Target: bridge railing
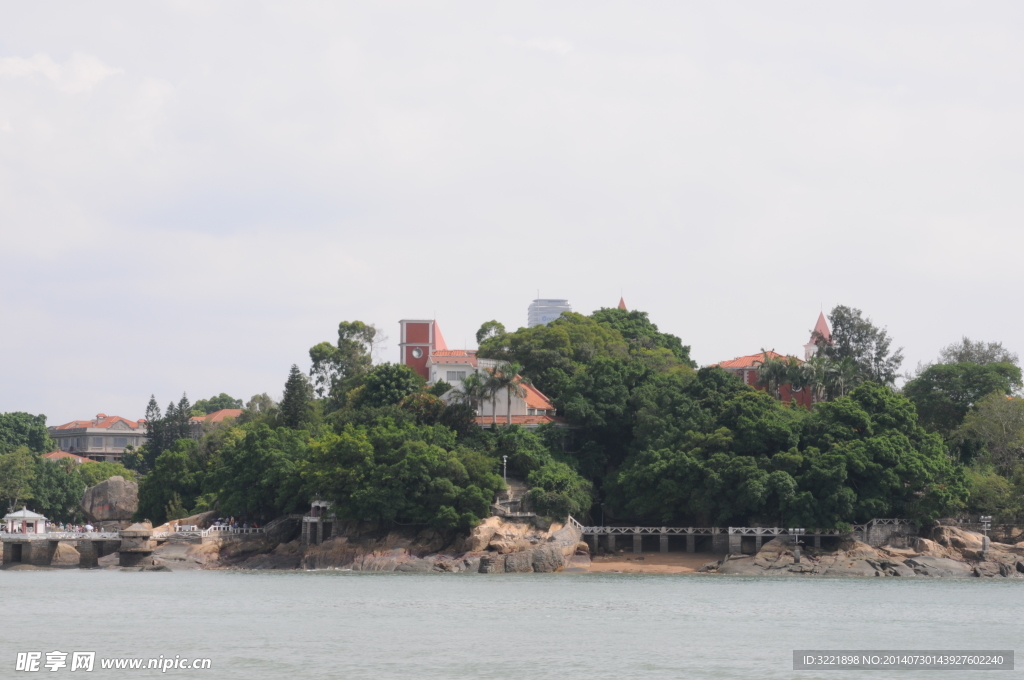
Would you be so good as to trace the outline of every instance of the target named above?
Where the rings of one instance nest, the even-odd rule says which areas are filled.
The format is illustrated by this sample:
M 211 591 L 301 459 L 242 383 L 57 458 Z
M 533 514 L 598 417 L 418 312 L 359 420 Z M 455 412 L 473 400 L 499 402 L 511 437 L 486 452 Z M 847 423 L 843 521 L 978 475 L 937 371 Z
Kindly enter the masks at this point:
M 48 532 L 40 534 L 28 533 L 10 532 L 2 531 L 0 534 L 0 539 L 13 539 L 73 541 L 74 540 L 120 540 L 119 532 Z

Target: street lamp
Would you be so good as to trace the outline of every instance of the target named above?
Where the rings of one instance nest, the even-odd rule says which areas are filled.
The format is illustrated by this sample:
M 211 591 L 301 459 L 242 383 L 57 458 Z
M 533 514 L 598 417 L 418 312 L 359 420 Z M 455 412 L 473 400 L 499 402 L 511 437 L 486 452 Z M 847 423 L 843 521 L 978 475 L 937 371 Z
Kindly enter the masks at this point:
M 991 527 L 992 516 L 988 515 L 984 515 L 979 518 L 982 526 L 983 538 L 982 553 L 986 553 L 988 550 L 990 541 L 988 533 Z
M 605 526 L 604 512 L 604 508 L 605 504 L 603 501 L 600 505 L 602 514 L 601 517 L 601 527 Z
M 801 556 L 800 545 L 800 537 L 806 533 L 806 529 L 802 528 L 791 528 L 789 532 L 793 539 L 795 545 L 793 551 L 794 563 L 800 563 Z
M 502 455 L 503 465 L 503 478 L 507 487 L 507 455 Z

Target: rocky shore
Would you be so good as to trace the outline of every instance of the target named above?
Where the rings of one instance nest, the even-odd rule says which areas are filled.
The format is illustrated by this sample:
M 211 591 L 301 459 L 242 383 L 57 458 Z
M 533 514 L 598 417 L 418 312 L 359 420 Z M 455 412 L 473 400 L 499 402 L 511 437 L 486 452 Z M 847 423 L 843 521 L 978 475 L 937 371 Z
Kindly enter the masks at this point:
M 254 570 L 333 569 L 359 571 L 390 572 L 507 573 L 559 571 L 571 565 L 577 551 L 585 551 L 578 529 L 538 518 L 532 521 L 510 522 L 491 516 L 466 536 L 446 534 L 432 530 L 398 530 L 384 531 L 370 523 L 338 523 L 339 532 L 319 545 L 302 546 L 299 540 L 289 535 L 240 537 L 233 540 L 217 540 L 196 544 L 169 542 L 158 547 L 153 556 L 153 563 L 175 569 L 231 569 Z
M 983 551 L 983 535 L 951 527 L 939 526 L 932 530 L 929 538 L 901 538 L 892 544 L 875 548 L 863 543 L 851 540 L 843 541 L 838 550 L 828 552 L 811 548 L 802 548 L 799 563 L 794 555 L 792 544 L 776 539 L 766 543 L 756 555 L 730 555 L 701 567 L 698 572 L 740 575 L 776 576 L 944 577 L 951 578 L 986 577 L 1024 578 L 1024 542 L 1014 544 L 990 543 L 988 551 Z

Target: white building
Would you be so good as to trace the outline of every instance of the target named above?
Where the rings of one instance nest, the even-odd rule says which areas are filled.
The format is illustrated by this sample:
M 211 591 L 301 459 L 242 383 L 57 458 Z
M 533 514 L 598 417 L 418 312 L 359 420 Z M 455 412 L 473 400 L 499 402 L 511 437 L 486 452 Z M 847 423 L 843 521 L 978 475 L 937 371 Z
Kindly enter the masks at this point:
M 43 515 L 29 511 L 24 506 L 21 510 L 9 513 L 3 518 L 8 533 L 17 533 L 40 534 L 46 533 L 46 519 Z
M 93 420 L 72 422 L 48 428 L 50 437 L 57 442 L 59 450 L 80 455 L 99 462 L 118 462 L 126 447 L 131 446 L 137 448 L 145 442 L 146 438 L 145 420 L 133 421 L 117 416 L 108 416 L 100 412 Z
M 545 325 L 556 319 L 564 312 L 571 312 L 572 309 L 567 299 L 535 299 L 530 305 L 528 309 L 528 327 L 532 327 L 540 325 Z

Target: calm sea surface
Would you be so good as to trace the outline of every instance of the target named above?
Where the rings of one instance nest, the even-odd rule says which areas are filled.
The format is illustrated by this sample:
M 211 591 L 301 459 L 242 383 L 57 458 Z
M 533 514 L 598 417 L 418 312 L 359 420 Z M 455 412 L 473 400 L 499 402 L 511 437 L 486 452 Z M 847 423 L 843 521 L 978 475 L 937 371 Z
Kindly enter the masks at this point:
M 588 574 L 478 575 L 369 574 L 345 572 L 207 572 L 135 573 L 66 570 L 0 572 L 0 598 L 4 619 L 0 640 L 0 677 L 83 677 L 322 678 L 817 678 L 1001 678 L 1017 672 L 863 671 L 792 671 L 792 649 L 1024 649 L 1024 581 L 987 580 L 817 579 L 776 579 L 710 576 Z M 210 657 L 214 667 L 207 671 L 102 671 L 71 675 L 69 669 L 33 674 L 14 672 L 17 651 L 97 651 L 97 657 Z

